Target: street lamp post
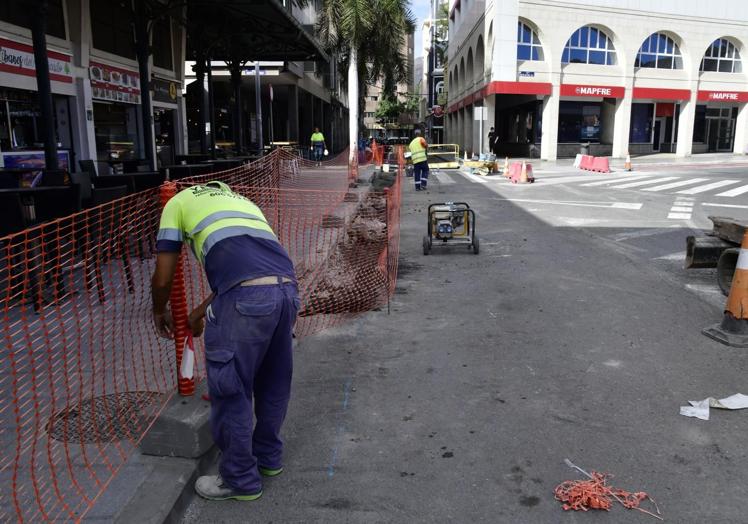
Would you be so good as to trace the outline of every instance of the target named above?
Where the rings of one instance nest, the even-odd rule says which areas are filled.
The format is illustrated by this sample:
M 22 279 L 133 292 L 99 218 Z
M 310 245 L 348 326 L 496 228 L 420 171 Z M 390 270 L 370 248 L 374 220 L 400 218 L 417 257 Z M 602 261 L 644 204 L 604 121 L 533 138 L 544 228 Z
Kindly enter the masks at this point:
M 58 170 L 58 162 L 51 89 L 48 58 L 46 47 L 46 33 L 48 4 L 48 0 L 35 0 L 36 11 L 32 17 L 32 36 L 38 94 L 41 117 L 41 126 L 44 138 L 45 166 L 47 170 Z

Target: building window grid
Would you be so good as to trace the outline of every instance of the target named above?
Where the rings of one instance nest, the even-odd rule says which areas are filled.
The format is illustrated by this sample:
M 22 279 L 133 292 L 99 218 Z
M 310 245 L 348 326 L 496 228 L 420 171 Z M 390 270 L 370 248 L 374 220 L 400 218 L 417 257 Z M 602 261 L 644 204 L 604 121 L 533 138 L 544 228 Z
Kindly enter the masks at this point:
M 616 52 L 611 39 L 604 31 L 590 26 L 584 26 L 575 31 L 567 42 L 562 55 L 562 64 L 579 63 L 597 65 L 616 65 Z
M 666 69 L 682 69 L 682 57 L 679 48 L 673 39 L 662 33 L 654 33 L 647 38 L 639 49 L 634 67 Z
M 522 60 L 543 61 L 543 55 L 542 46 L 535 31 L 526 24 L 520 21 L 518 23 L 517 46 L 517 59 Z
M 714 41 L 706 51 L 701 63 L 700 68 L 700 72 L 715 72 L 738 73 L 742 73 L 742 61 L 738 50 L 734 44 L 727 39 L 721 38 Z

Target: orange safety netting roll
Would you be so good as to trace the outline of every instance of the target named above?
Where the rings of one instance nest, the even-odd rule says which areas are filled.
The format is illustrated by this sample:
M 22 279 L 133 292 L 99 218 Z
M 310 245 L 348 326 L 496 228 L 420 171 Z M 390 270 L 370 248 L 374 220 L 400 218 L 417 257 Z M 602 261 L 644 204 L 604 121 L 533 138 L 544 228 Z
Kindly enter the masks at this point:
M 400 176 L 386 194 L 351 187 L 347 152 L 319 165 L 278 150 L 248 165 L 208 175 L 179 180 L 176 184 L 139 193 L 0 239 L 0 272 L 2 276 L 3 346 L 0 366 L 0 521 L 79 520 L 93 507 L 177 388 L 178 359 L 174 341 L 158 338 L 152 325 L 150 280 L 155 264 L 156 235 L 163 203 L 171 191 L 212 179 L 223 180 L 260 206 L 295 263 L 302 303 L 296 336 L 308 335 L 385 304 L 394 290 L 399 236 Z M 183 286 L 176 286 L 170 301 L 180 319 L 209 293 L 203 270 L 185 250 L 182 256 Z M 196 380 L 204 378 L 202 341 L 196 341 Z

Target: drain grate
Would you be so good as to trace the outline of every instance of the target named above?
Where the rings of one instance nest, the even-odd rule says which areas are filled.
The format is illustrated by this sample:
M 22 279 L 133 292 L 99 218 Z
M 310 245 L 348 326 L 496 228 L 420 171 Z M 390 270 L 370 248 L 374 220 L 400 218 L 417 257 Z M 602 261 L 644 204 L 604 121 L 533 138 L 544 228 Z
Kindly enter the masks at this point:
M 127 439 L 131 440 L 139 438 L 152 417 L 167 396 L 157 392 L 143 391 L 133 391 L 100 396 L 87 399 L 80 403 L 57 412 L 48 422 L 47 429 L 49 436 L 55 440 L 63 442 L 71 442 L 84 444 L 112 442 Z

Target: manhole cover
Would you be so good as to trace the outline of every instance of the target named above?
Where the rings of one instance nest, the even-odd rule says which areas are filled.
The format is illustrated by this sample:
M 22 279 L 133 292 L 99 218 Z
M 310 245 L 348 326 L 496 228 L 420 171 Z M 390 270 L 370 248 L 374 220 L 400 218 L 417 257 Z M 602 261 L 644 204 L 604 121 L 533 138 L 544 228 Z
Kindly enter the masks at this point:
M 51 438 L 63 442 L 75 442 L 84 444 L 110 442 L 138 438 L 157 409 L 165 398 L 162 393 L 145 391 L 134 391 L 105 395 L 87 399 L 76 405 L 64 409 L 53 415 L 46 428 Z

